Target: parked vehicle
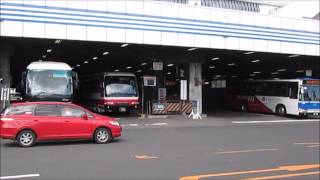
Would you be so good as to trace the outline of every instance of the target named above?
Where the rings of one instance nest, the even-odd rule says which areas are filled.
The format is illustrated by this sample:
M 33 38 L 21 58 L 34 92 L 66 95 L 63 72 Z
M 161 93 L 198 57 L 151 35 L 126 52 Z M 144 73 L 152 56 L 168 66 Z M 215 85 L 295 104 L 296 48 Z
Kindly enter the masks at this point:
M 124 72 L 105 72 L 101 73 L 87 76 L 81 78 L 80 91 L 80 96 L 83 102 L 94 111 L 99 113 L 110 112 L 129 112 L 133 110 L 137 112 L 139 103 L 139 96 L 136 76 L 132 73 Z
M 23 98 L 27 101 L 59 101 L 68 102 L 73 101 L 74 95 L 78 85 L 78 80 L 77 75 L 68 64 L 60 62 L 43 61 L 39 62 L 33 62 L 28 65 L 26 71 L 22 73 L 22 79 L 21 83 Z
M 320 79 L 303 78 L 305 79 L 261 80 L 251 80 L 238 82 L 229 84 L 228 89 L 228 101 L 234 108 L 239 109 L 243 111 L 247 111 L 267 113 L 275 113 L 281 116 L 284 116 L 288 114 L 293 115 L 303 116 L 312 115 L 320 115 Z
M 116 120 L 110 117 L 99 115 L 81 107 L 71 103 L 55 102 L 27 102 L 19 103 L 12 104 L 4 110 L 0 117 L 1 126 L 0 137 L 4 139 L 11 139 L 17 142 L 21 147 L 29 147 L 35 144 L 37 141 L 50 140 L 79 139 L 91 139 L 98 143 L 108 143 L 114 138 L 121 136 L 122 128 Z

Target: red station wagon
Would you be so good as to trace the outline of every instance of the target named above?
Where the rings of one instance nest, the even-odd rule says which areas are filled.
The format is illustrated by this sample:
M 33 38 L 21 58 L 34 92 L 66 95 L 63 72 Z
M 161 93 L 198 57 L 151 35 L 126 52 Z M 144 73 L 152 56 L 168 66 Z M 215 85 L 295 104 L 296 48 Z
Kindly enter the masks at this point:
M 11 139 L 17 141 L 18 144 L 23 147 L 31 147 L 35 142 L 45 140 L 85 139 L 91 139 L 100 144 L 110 142 L 113 138 L 121 136 L 122 128 L 116 120 L 110 117 L 99 115 L 74 104 L 59 102 L 27 102 L 25 103 L 19 103 L 13 104 L 4 110 L 0 117 L 1 126 L 0 133 L 0 137 L 4 139 Z

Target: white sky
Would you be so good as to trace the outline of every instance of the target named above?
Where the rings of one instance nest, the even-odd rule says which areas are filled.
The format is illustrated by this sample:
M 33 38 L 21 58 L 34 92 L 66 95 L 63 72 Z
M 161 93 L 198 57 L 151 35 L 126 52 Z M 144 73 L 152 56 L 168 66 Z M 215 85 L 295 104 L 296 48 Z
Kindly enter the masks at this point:
M 280 16 L 296 18 L 308 17 L 310 18 L 316 15 L 320 11 L 320 7 L 319 0 L 293 0 L 290 4 L 284 7 L 277 12 L 276 15 Z

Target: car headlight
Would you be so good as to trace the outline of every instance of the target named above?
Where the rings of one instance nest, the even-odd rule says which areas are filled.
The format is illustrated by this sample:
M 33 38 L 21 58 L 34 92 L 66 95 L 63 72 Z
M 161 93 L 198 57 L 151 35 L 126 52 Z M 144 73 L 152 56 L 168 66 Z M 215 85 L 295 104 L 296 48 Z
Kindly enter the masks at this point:
M 119 122 L 117 121 L 109 121 L 110 124 L 116 126 L 120 126 Z

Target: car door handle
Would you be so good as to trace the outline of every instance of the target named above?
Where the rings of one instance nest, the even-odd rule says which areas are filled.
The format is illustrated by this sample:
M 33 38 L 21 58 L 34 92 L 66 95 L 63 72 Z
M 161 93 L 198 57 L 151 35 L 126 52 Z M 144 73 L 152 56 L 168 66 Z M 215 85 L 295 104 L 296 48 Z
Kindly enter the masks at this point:
M 38 122 L 40 120 L 33 120 L 34 122 Z
M 71 122 L 69 120 L 65 120 L 65 122 Z

